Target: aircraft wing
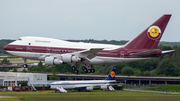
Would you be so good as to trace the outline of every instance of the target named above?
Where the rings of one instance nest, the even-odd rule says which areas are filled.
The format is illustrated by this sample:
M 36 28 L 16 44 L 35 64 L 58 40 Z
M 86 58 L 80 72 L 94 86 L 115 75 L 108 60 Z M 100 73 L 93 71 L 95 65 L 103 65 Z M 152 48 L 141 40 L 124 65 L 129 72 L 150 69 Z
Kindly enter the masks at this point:
M 94 58 L 96 55 L 94 55 L 105 48 L 92 48 L 88 50 L 85 50 L 74 53 L 74 55 L 79 57 L 82 58 L 85 63 L 90 63 L 90 59 Z
M 90 48 L 92 49 L 81 51 L 79 51 L 78 54 L 79 57 L 88 57 L 86 58 L 91 59 L 95 57 L 97 55 L 94 55 L 105 48 Z

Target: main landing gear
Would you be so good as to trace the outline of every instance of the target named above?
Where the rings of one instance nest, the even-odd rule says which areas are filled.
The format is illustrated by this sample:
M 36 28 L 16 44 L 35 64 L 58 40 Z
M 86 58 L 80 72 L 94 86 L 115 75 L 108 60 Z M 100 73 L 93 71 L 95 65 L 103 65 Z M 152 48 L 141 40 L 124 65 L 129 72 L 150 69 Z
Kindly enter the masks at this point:
M 83 69 L 84 73 L 94 73 L 95 71 L 96 70 L 90 68 L 94 68 L 91 66 L 82 66 L 82 71 Z M 78 71 L 76 66 L 72 66 L 72 68 L 77 75 L 79 72 L 80 71 Z M 87 69 L 88 67 L 89 69 Z
M 72 66 L 72 68 L 77 75 L 79 72 L 80 71 L 78 71 L 76 66 Z
M 84 66 L 83 65 L 82 69 L 84 72 L 85 73 L 94 73 L 96 71 L 93 69 L 88 69 Z M 91 65 L 91 67 L 92 67 L 92 66 Z

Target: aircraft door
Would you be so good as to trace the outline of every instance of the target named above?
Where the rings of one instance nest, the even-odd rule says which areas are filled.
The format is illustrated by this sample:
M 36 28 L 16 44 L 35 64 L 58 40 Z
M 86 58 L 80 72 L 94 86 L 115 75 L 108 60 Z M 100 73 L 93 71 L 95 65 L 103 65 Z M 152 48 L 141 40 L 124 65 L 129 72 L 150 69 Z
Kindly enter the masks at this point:
M 52 48 L 46 48 L 46 53 L 50 53 L 51 49 Z
M 31 50 L 31 48 L 30 44 L 31 46 L 30 42 L 26 49 L 27 52 L 30 52 Z
M 120 58 L 124 58 L 124 51 L 120 51 Z

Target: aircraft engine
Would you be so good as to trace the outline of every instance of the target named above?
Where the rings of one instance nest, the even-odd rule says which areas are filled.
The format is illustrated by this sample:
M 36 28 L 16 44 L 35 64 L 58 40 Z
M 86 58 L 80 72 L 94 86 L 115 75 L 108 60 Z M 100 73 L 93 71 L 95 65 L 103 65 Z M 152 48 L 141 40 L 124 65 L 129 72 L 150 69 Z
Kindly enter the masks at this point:
M 92 85 L 91 87 L 86 87 L 86 90 L 93 90 L 93 89 Z
M 49 66 L 53 65 L 58 64 L 63 64 L 63 61 L 54 57 L 50 56 L 51 57 L 46 57 L 45 60 L 45 64 L 47 65 L 51 65 Z
M 104 90 L 108 89 L 108 88 L 105 84 L 104 86 L 100 86 L 100 88 Z
M 68 54 L 64 54 L 60 55 L 62 56 L 62 61 L 67 63 L 78 62 L 82 59 L 81 58 Z

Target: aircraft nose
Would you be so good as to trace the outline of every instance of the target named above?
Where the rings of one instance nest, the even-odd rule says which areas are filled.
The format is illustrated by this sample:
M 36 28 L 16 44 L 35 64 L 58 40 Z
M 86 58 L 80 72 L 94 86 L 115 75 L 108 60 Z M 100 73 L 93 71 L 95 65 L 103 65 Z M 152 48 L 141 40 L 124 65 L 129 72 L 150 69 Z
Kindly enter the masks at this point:
M 5 52 L 6 51 L 9 49 L 9 45 L 6 45 L 4 48 Z
M 7 44 L 4 48 L 5 51 L 9 51 L 13 50 L 14 46 L 13 48 L 12 46 L 8 44 L 8 46 Z

